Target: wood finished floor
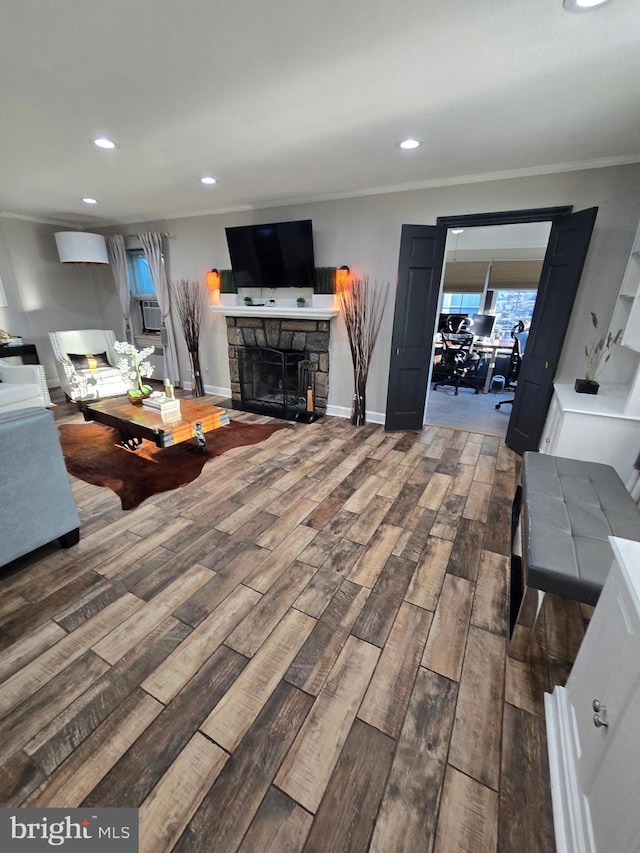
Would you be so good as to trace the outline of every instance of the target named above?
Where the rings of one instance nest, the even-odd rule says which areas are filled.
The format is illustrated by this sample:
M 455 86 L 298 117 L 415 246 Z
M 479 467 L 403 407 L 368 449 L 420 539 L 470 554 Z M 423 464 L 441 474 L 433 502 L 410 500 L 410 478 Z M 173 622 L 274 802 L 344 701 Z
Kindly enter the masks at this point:
M 581 607 L 548 595 L 527 663 L 506 659 L 509 510 L 519 459 L 497 438 L 443 428 L 387 434 L 378 426 L 355 428 L 346 420 L 327 418 L 278 432 L 262 445 L 239 448 L 209 463 L 194 484 L 152 498 L 134 511 L 123 512 L 112 491 L 71 480 L 82 521 L 80 544 L 67 552 L 48 546 L 0 571 L 0 797 L 4 806 L 139 806 L 142 852 L 313 851 L 427 852 L 554 851 L 543 707 L 543 692 L 565 679 L 584 630 Z M 61 402 L 55 411 L 57 421 L 82 421 L 74 407 Z M 268 420 L 237 413 L 245 421 Z

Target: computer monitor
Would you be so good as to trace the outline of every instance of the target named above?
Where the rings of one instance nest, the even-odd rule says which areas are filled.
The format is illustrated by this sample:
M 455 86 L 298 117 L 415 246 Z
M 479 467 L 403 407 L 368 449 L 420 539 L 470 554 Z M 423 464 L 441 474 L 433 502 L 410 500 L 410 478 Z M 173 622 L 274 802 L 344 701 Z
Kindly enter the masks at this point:
M 466 331 L 469 323 L 469 318 L 467 314 L 440 313 L 439 317 L 438 326 L 438 332 L 450 333 L 457 334 Z
M 495 316 L 487 314 L 474 314 L 471 319 L 467 330 L 472 333 L 477 337 L 490 337 L 492 333 L 495 322 Z

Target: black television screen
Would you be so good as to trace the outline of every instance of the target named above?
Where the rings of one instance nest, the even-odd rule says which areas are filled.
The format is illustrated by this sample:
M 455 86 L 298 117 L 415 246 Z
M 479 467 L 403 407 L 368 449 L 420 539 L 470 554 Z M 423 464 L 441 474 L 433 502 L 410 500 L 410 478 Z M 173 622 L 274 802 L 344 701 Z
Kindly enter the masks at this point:
M 229 227 L 225 229 L 236 287 L 313 287 L 315 283 L 315 267 L 311 219 L 294 221 L 245 226 Z

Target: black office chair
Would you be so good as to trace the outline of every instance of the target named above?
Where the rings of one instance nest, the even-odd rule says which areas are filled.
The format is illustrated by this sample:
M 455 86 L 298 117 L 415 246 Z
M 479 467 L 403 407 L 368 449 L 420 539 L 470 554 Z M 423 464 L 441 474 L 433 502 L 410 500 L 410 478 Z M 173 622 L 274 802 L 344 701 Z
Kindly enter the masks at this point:
M 519 321 L 511 330 L 511 336 L 514 340 L 507 379 L 505 388 L 515 390 L 520 370 L 529 332 L 525 327 L 523 321 Z M 514 401 L 514 397 L 495 403 L 495 409 L 498 410 L 504 405 L 512 405 Z
M 455 387 L 455 396 L 457 396 L 460 387 L 473 389 L 475 394 L 479 393 L 484 380 L 476 375 L 481 361 L 478 355 L 472 351 L 474 338 L 472 334 L 463 332 L 459 334 L 440 332 L 440 347 L 436 346 L 436 354 L 440 359 L 434 366 L 432 377 L 434 390 L 440 386 L 451 385 Z

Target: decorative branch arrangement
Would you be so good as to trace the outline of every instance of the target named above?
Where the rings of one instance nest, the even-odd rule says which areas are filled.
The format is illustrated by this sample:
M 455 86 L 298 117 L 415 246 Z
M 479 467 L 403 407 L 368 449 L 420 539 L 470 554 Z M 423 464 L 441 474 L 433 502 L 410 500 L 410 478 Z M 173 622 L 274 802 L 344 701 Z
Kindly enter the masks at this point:
M 366 423 L 366 387 L 372 355 L 377 340 L 385 305 L 386 293 L 383 285 L 376 281 L 371 286 L 367 276 L 351 280 L 349 284 L 339 290 L 339 297 L 349 340 L 353 363 L 354 377 L 354 394 L 351 420 L 354 425 L 362 425 Z
M 590 346 L 585 346 L 585 379 L 589 382 L 595 382 L 611 355 L 612 348 L 620 342 L 623 333 L 623 329 L 619 329 L 614 335 L 610 332 L 605 336 L 600 337 L 599 340 L 592 342 Z M 593 326 L 597 331 L 598 328 L 598 319 L 596 313 L 591 311 L 591 318 Z
M 199 282 L 182 279 L 176 284 L 171 284 L 173 303 L 180 320 L 191 364 L 192 378 L 192 395 L 198 397 L 205 395 L 204 386 L 200 365 L 199 350 L 200 335 L 205 314 L 206 304 L 206 295 Z

